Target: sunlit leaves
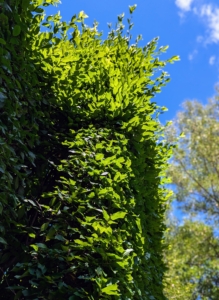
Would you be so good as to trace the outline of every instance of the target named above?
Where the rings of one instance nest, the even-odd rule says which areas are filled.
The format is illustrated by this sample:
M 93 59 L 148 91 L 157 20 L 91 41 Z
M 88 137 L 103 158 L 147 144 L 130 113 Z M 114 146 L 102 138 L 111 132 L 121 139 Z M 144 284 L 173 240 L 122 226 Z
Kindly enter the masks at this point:
M 172 63 L 176 62 L 174 61 L 179 61 L 180 59 L 180 57 L 178 56 L 175 56 L 171 57 L 171 58 L 167 60 L 167 62 Z
M 125 212 L 117 212 L 111 215 L 111 217 L 112 220 L 121 219 L 119 218 L 123 219 L 127 213 Z
M 36 251 L 38 251 L 39 246 L 38 248 L 38 246 L 33 244 L 34 245 L 29 245 Z
M 103 294 L 112 295 L 120 295 L 118 292 L 118 285 L 116 284 L 113 284 L 109 285 L 102 289 L 101 291 Z
M 129 6 L 129 11 L 131 15 L 135 10 L 137 8 L 137 4 L 136 4 L 132 6 Z
M 83 19 L 88 18 L 88 15 L 85 14 L 84 11 L 82 11 L 78 14 L 78 18 L 82 18 Z

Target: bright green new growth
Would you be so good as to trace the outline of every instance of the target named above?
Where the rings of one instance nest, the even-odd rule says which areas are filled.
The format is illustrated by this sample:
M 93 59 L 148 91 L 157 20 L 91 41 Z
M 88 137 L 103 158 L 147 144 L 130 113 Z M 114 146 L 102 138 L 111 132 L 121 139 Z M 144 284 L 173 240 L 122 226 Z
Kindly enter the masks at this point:
M 160 141 L 162 129 L 158 121 L 152 116 L 161 109 L 149 101 L 168 80 L 165 71 L 154 80 L 150 79 L 155 71 L 164 66 L 164 62 L 155 57 L 157 38 L 142 49 L 137 44 L 129 46 L 129 37 L 122 36 L 123 24 L 119 16 L 117 29 L 111 32 L 107 40 L 103 42 L 96 28 L 87 28 L 84 24 L 85 13 L 81 12 L 78 17 L 74 16 L 69 24 L 60 21 L 59 14 L 48 17 L 44 24 L 51 32 L 41 33 L 39 27 L 43 19 L 43 10 L 39 6 L 53 4 L 59 1 L 13 1 L 12 11 L 6 2 L 0 2 L 2 13 L 0 31 L 1 55 L 1 121 L 0 125 L 2 150 L 0 190 L 1 194 L 0 211 L 0 265 L 2 274 L 0 299 L 102 299 L 164 299 L 162 280 L 165 268 L 162 259 L 164 225 L 163 221 L 168 192 L 164 187 L 166 162 L 171 153 L 171 148 Z M 72 39 L 68 40 L 68 29 L 73 29 Z M 81 31 L 75 23 L 82 22 Z M 164 52 L 162 47 L 157 55 Z M 167 62 L 179 59 L 175 57 Z

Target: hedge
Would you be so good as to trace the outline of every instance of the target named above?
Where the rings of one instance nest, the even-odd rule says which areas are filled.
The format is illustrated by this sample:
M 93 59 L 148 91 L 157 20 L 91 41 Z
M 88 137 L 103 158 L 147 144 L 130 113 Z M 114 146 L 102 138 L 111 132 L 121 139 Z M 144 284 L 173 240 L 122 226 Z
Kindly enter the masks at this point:
M 160 61 L 158 56 L 168 48 L 163 46 L 155 54 L 158 38 L 154 39 L 143 48 L 138 46 L 138 40 L 131 46 L 131 34 L 124 35 L 123 15 L 119 15 L 116 29 L 111 31 L 107 39 L 103 41 L 96 27 L 88 28 L 83 21 L 87 17 L 83 11 L 72 17 L 70 23 L 62 22 L 59 13 L 44 20 L 44 6 L 57 4 L 58 0 L 9 0 L 0 0 L 0 137 L 1 150 L 0 163 L 0 270 L 1 274 L 0 289 L 0 299 L 125 299 L 164 299 L 162 282 L 165 266 L 162 260 L 164 223 L 164 215 L 169 194 L 164 185 L 166 181 L 165 172 L 167 161 L 171 154 L 171 147 L 162 142 L 162 128 L 156 115 L 165 110 L 151 100 L 169 80 L 166 72 L 159 70 L 167 64 L 179 59 L 175 56 L 166 61 Z M 40 32 L 40 26 L 46 26 L 50 32 Z M 129 17 L 128 22 L 129 30 L 133 25 Z M 136 6 L 130 6 L 131 15 Z

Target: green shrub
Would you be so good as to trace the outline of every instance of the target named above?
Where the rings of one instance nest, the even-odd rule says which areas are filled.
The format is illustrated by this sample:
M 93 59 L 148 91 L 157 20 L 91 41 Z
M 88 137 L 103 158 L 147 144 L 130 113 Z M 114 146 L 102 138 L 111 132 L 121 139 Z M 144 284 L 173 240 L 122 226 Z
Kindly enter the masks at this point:
M 164 71 L 152 80 L 153 73 L 179 57 L 175 57 L 165 62 L 154 57 L 165 51 L 165 46 L 155 54 L 157 38 L 142 49 L 137 44 L 130 46 L 130 38 L 123 35 L 122 15 L 118 17 L 117 30 L 112 30 L 105 42 L 96 29 L 84 26 L 85 13 L 74 16 L 69 24 L 62 22 L 59 15 L 49 16 L 43 25 L 49 28 L 49 32 L 40 32 L 40 25 L 43 20 L 43 9 L 38 6 L 53 4 L 59 1 L 23 1 L 0 2 L 1 12 L 0 22 L 5 25 L 0 27 L 1 61 L 0 128 L 1 132 L 0 191 L 1 195 L 0 206 L 0 241 L 1 299 L 164 299 L 162 280 L 165 267 L 162 261 L 163 235 L 165 228 L 163 221 L 168 192 L 164 187 L 166 162 L 172 150 L 161 141 L 162 128 L 154 114 L 166 109 L 160 108 L 150 100 L 168 80 Z M 72 38 L 67 39 L 68 29 L 73 29 Z M 82 27 L 76 25 L 80 20 Z M 135 7 L 130 7 L 131 14 Z

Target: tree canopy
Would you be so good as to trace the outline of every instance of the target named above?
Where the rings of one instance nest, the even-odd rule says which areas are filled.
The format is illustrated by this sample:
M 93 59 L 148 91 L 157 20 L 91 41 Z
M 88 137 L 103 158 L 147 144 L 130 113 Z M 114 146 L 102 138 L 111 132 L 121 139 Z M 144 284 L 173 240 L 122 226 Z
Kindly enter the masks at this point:
M 166 129 L 166 139 L 171 143 L 176 143 L 167 173 L 171 178 L 175 194 L 172 200 L 176 200 L 174 204 L 181 208 L 186 218 L 192 220 L 185 222 L 183 226 L 173 225 L 169 225 L 169 233 L 167 233 L 166 242 L 170 244 L 170 248 L 165 253 L 165 259 L 168 263 L 169 269 L 166 274 L 166 293 L 170 299 L 204 299 L 208 300 L 213 299 L 218 299 L 219 295 L 219 279 L 218 256 L 219 249 L 218 228 L 219 212 L 218 208 L 219 202 L 219 189 L 218 185 L 219 175 L 218 151 L 219 137 L 218 133 L 219 129 L 219 103 L 217 95 L 205 105 L 197 101 L 186 101 L 183 105 L 183 110 L 178 113 L 176 118 L 171 126 Z M 202 220 L 203 223 L 195 221 L 197 218 Z
M 208 220 L 213 218 L 217 222 L 219 214 L 219 188 L 218 184 L 219 176 L 219 162 L 218 158 L 219 152 L 218 148 L 219 140 L 219 102 L 217 96 L 208 101 L 206 106 L 197 101 L 186 101 L 183 105 L 184 110 L 178 113 L 177 117 L 172 126 L 168 127 L 167 132 L 167 137 L 168 141 L 174 142 L 179 134 L 183 132 L 183 137 L 178 140 L 178 144 L 174 151 L 174 154 L 168 172 L 176 189 L 176 199 L 181 207 L 188 212 L 196 214 L 203 213 Z
M 216 300 L 219 296 L 219 245 L 219 239 L 214 234 L 212 227 L 200 222 L 187 220 L 183 225 L 177 226 L 172 224 L 166 234 L 166 243 L 168 247 L 165 252 L 164 258 L 167 265 L 168 269 L 165 275 L 165 294 L 168 299 L 191 300 L 195 300 L 199 299 L 206 300 Z

